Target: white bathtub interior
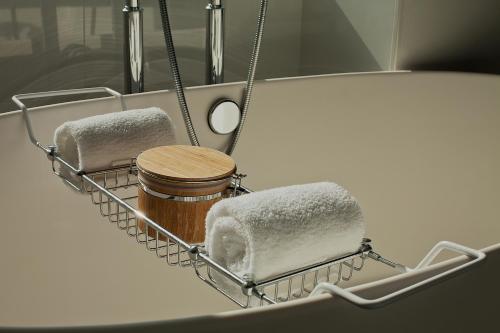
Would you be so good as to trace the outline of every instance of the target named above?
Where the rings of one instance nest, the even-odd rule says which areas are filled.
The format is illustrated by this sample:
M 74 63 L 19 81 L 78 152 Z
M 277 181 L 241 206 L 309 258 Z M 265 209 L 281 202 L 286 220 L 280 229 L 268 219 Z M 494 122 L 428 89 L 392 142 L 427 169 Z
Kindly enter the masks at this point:
M 326 180 L 335 181 L 348 188 L 362 204 L 368 227 L 367 236 L 373 239 L 375 250 L 392 259 L 413 267 L 437 241 L 447 239 L 475 248 L 482 248 L 499 243 L 500 227 L 496 202 L 500 192 L 500 155 L 498 151 L 500 116 L 500 79 L 496 76 L 450 73 L 377 73 L 379 74 L 333 75 L 263 81 L 256 85 L 248 119 L 234 155 L 240 170 L 248 175 L 244 185 L 256 190 L 276 186 Z M 233 303 L 199 281 L 190 269 L 169 267 L 101 218 L 88 199 L 72 192 L 51 174 L 48 160 L 29 143 L 20 112 L 0 115 L 2 170 L 0 177 L 4 195 L 0 203 L 3 231 L 0 235 L 0 260 L 2 267 L 0 294 L 0 326 L 80 325 L 120 323 L 169 319 L 215 314 L 238 309 Z M 49 143 L 54 129 L 65 120 L 119 110 L 119 104 L 111 98 L 39 108 L 32 112 L 34 129 L 43 142 Z M 209 105 L 220 97 L 239 98 L 241 91 L 240 83 L 188 89 L 187 96 L 202 145 L 223 148 L 228 138 L 211 133 L 206 121 Z M 177 125 L 180 141 L 188 142 L 173 92 L 155 92 L 126 97 L 128 108 L 158 106 L 168 111 Z M 385 276 L 387 271 L 369 267 L 362 280 Z

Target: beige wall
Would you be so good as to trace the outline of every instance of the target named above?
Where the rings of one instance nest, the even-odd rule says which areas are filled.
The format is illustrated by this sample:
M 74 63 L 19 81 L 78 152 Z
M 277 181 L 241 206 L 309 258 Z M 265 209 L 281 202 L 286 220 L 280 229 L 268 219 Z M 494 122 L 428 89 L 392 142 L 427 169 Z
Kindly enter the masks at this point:
M 401 69 L 433 69 L 495 73 L 500 73 L 500 1 L 496 0 L 401 0 L 401 14 L 397 67 Z

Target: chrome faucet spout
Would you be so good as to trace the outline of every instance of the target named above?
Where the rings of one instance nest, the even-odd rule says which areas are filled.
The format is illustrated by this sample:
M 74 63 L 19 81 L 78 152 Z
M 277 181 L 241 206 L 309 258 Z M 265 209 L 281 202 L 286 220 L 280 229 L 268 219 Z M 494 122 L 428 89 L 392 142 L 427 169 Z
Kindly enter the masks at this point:
M 224 79 L 224 10 L 222 0 L 210 0 L 206 8 L 207 10 L 206 46 L 206 84 L 214 84 L 223 83 Z
M 144 69 L 143 34 L 143 25 L 142 8 L 140 7 L 139 0 L 126 0 L 123 10 L 124 16 L 124 32 L 125 36 L 124 45 L 124 53 L 125 57 L 124 62 L 125 93 L 139 93 L 144 91 Z

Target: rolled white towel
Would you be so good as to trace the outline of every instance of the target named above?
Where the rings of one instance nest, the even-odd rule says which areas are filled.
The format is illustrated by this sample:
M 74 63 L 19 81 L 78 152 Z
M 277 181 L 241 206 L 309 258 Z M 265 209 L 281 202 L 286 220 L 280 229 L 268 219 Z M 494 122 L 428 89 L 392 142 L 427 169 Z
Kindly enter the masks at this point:
M 365 232 L 365 225 L 359 204 L 343 187 L 331 182 L 317 183 L 284 187 L 262 191 L 222 200 L 214 205 L 207 214 L 205 246 L 211 258 L 237 275 L 257 281 L 330 258 L 354 252 L 359 249 Z
M 106 169 L 115 166 L 116 162 L 125 161 L 134 158 L 143 151 L 153 147 L 175 143 L 175 130 L 174 125 L 166 112 L 156 107 L 124 111 L 95 116 L 73 121 L 66 122 L 57 128 L 54 135 L 54 140 L 56 147 L 56 152 L 71 165 L 81 171 L 89 172 Z

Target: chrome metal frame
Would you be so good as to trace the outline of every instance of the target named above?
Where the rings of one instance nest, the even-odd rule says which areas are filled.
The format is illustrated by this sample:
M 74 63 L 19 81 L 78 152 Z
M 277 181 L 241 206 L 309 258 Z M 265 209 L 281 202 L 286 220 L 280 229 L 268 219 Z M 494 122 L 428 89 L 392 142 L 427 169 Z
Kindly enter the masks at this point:
M 153 196 L 161 199 L 182 202 L 194 202 L 207 201 L 217 199 L 223 197 L 223 192 L 219 192 L 211 194 L 194 196 L 180 196 L 167 194 L 158 192 L 148 187 L 139 180 L 140 188 L 145 192 Z
M 125 93 L 139 93 L 144 91 L 144 62 L 143 39 L 143 10 L 140 6 L 139 0 L 126 0 L 123 10 L 124 16 L 124 65 Z
M 368 299 L 357 295 L 347 289 L 343 289 L 331 283 L 321 283 L 317 285 L 310 295 L 314 296 L 326 292 L 339 296 L 360 307 L 367 308 L 378 308 L 393 302 L 406 296 L 421 287 L 432 285 L 438 280 L 452 276 L 467 269 L 483 260 L 486 256 L 484 252 L 473 249 L 453 242 L 445 241 L 441 241 L 435 245 L 414 269 L 406 268 L 406 271 L 418 271 L 427 268 L 442 251 L 449 250 L 467 256 L 470 260 L 458 266 L 450 268 L 440 273 L 434 275 L 388 294 L 374 299 Z
M 11 98 L 22 110 L 29 138 L 33 144 L 44 152 L 51 162 L 53 171 L 59 176 L 70 174 L 80 182 L 64 179 L 75 188 L 89 195 L 93 204 L 99 208 L 100 214 L 137 241 L 171 266 L 192 267 L 200 279 L 242 307 L 258 306 L 288 301 L 323 292 L 332 292 L 359 306 L 368 307 L 382 306 L 389 302 L 406 296 L 415 289 L 432 285 L 439 279 L 447 278 L 485 259 L 485 253 L 454 243 L 441 242 L 429 253 L 415 269 L 393 262 L 374 252 L 369 239 L 363 241 L 358 251 L 348 255 L 329 259 L 262 280 L 256 281 L 247 276 L 242 277 L 235 274 L 212 259 L 201 244 L 189 244 L 145 215 L 137 209 L 137 189 L 139 185 L 137 174 L 137 167 L 133 159 L 126 165 L 91 173 L 86 173 L 76 169 L 57 154 L 54 146 L 46 146 L 39 142 L 34 134 L 29 114 L 29 110 L 20 100 L 27 99 L 94 92 L 106 92 L 116 97 L 125 109 L 122 95 L 108 88 L 88 88 L 82 89 L 16 95 Z M 362 270 L 367 259 L 382 263 L 403 273 L 413 272 L 426 268 L 443 249 L 449 249 L 466 255 L 474 260 L 397 291 L 375 300 L 367 300 L 337 286 L 340 282 L 350 280 L 356 272 Z M 229 191 L 225 192 L 226 196 L 237 196 L 251 192 L 240 184 L 245 175 L 235 174 Z M 61 168 L 66 169 L 64 173 L 58 172 Z M 139 229 L 139 220 L 144 227 Z

